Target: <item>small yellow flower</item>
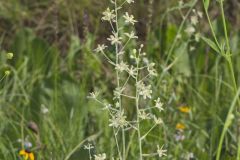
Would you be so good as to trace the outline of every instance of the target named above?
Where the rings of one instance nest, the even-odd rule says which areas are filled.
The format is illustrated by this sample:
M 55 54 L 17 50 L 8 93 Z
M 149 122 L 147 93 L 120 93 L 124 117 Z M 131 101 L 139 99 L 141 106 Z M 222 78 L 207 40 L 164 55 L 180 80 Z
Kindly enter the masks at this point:
M 35 160 L 34 154 L 33 153 L 22 149 L 22 150 L 19 151 L 19 155 L 25 159 L 23 160 Z
M 6 76 L 10 75 L 11 72 L 8 70 L 7 70 L 4 72 Z
M 179 106 L 179 111 L 183 113 L 189 113 L 190 112 L 190 108 L 187 106 L 181 106 L 180 108 Z
M 182 123 L 177 123 L 176 128 L 178 130 L 183 130 L 187 127 Z
M 7 59 L 12 59 L 14 55 L 14 54 L 10 52 L 6 54 Z

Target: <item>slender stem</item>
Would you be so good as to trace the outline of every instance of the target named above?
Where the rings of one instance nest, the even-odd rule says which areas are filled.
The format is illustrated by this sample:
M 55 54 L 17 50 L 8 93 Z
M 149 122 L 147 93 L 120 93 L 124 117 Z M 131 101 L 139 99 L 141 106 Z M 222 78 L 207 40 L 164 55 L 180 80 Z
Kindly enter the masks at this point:
M 139 96 L 138 89 L 136 86 L 136 98 L 135 103 L 136 103 L 137 119 L 137 132 L 138 136 L 139 152 L 139 160 L 142 160 L 142 148 L 141 139 L 140 124 L 140 119 L 138 114 L 139 112 Z M 136 85 L 138 83 L 138 79 L 139 73 L 137 69 L 136 81 L 135 80 Z M 139 57 L 138 56 L 136 61 L 137 63 L 137 68 L 139 67 Z
M 127 1 L 126 0 L 119 6 L 122 7 Z
M 115 0 L 114 3 L 115 7 L 115 11 L 116 19 L 115 18 L 116 24 L 116 34 L 118 38 L 119 36 L 119 32 L 118 17 L 118 11 L 117 0 Z M 125 132 L 123 127 L 121 128 L 122 134 L 122 159 L 125 160 Z M 116 58 L 116 65 L 120 64 L 119 63 L 119 48 L 118 44 L 115 44 Z M 116 70 L 117 82 L 117 86 L 119 89 L 120 85 L 120 81 L 119 72 L 120 71 Z M 120 109 L 121 111 L 123 110 L 121 102 L 121 97 L 120 95 L 119 100 Z
M 0 80 L 0 84 L 5 77 L 6 77 L 6 73 Z
M 154 128 L 158 125 L 156 124 L 152 126 L 141 138 L 142 141 Z
M 220 160 L 220 158 L 222 147 L 223 142 L 226 131 L 227 132 L 229 126 L 230 126 L 233 116 L 232 118 L 233 114 L 233 111 L 236 104 L 239 96 L 240 94 L 240 88 L 239 88 L 233 100 L 229 110 L 228 113 L 226 120 L 224 124 L 224 127 L 222 132 L 221 135 L 217 151 L 216 160 Z M 238 150 L 239 152 L 239 149 Z
M 240 160 L 240 137 L 238 135 L 238 145 L 237 156 L 237 160 Z M 237 128 L 238 130 L 240 129 L 238 128 Z
M 91 160 L 92 158 L 91 153 L 91 149 L 89 147 L 88 151 L 89 155 L 89 159 Z
M 223 24 L 224 28 L 225 39 L 227 44 L 227 54 L 226 52 L 227 57 L 229 57 L 228 61 L 230 69 L 231 74 L 234 87 L 235 92 L 237 95 L 237 85 L 235 76 L 231 57 L 231 52 L 229 40 L 228 35 L 227 29 L 225 16 L 224 11 L 223 4 L 223 0 L 220 0 L 221 13 L 222 17 Z M 237 156 L 238 154 L 239 156 L 240 154 L 240 143 L 239 128 L 240 128 L 238 122 L 237 124 L 237 135 L 238 145 L 238 149 Z M 240 100 L 239 96 L 237 100 L 238 101 L 238 105 L 240 108 Z M 238 156 L 237 159 L 238 160 L 240 159 L 240 157 Z M 238 109 L 237 107 L 237 113 L 238 111 L 239 107 Z
M 130 148 L 130 147 L 134 138 L 136 131 L 135 129 L 130 137 L 130 140 L 127 146 L 126 151 L 126 156 L 127 158 Z
M 117 147 L 118 152 L 120 160 L 124 160 L 123 159 L 121 155 L 121 152 L 119 146 L 117 136 L 117 131 L 116 133 L 115 129 L 113 129 L 114 131 L 114 136 Z
M 120 52 L 122 52 L 130 41 L 131 39 L 130 37 L 121 49 Z
M 240 107 L 240 100 L 239 96 L 240 92 L 240 89 L 238 90 L 233 66 L 231 56 L 231 52 L 228 35 L 227 30 L 225 15 L 224 16 L 223 0 L 220 0 L 220 5 L 222 18 L 224 30 L 225 40 L 227 44 L 227 52 L 225 53 L 225 57 L 228 63 L 231 76 L 232 82 L 233 82 L 234 90 L 234 91 L 236 95 L 232 104 L 230 108 L 229 109 L 227 117 L 225 122 L 224 125 L 223 131 L 222 131 L 219 144 L 218 147 L 217 153 L 216 160 L 219 160 L 220 158 L 222 147 L 223 142 L 225 134 L 230 124 L 229 124 L 231 120 L 230 117 L 232 115 L 235 104 L 237 102 L 239 105 Z M 238 148 L 237 155 L 238 155 L 240 155 L 240 145 L 239 130 L 238 126 L 240 125 L 237 125 L 237 134 Z M 239 160 L 239 156 L 237 158 L 237 160 Z
M 225 17 L 223 5 L 223 0 L 220 0 L 220 5 L 222 18 L 224 30 L 225 38 L 227 44 L 227 48 L 228 52 L 226 52 L 230 54 L 230 46 L 228 36 L 227 30 Z
M 183 20 L 180 25 L 177 33 L 171 46 L 168 52 L 168 54 L 166 60 L 166 64 L 168 64 L 169 59 L 170 61 L 170 56 L 171 56 L 175 47 L 175 46 L 177 43 L 178 37 L 176 36 L 181 34 L 179 33 L 181 33 L 183 28 L 188 16 L 189 16 L 192 11 L 193 8 L 197 2 L 196 0 L 186 14 Z
M 115 29 L 114 28 L 111 20 L 110 19 L 110 24 L 113 31 L 115 34 Z
M 207 18 L 211 31 L 212 34 L 214 38 L 215 42 L 220 50 L 220 46 L 215 33 L 210 19 L 207 9 L 204 7 L 204 8 Z M 204 0 L 203 0 L 203 4 L 204 4 Z
M 21 138 L 22 142 L 21 140 L 21 146 L 22 148 L 21 149 L 25 148 L 24 147 L 24 142 L 25 144 L 24 140 L 25 142 L 24 133 L 24 111 L 25 107 L 23 107 L 22 115 L 23 115 L 21 118 L 21 136 L 22 140 Z
M 130 73 L 127 79 L 122 87 L 122 88 L 126 88 L 125 87 L 127 84 L 130 78 Z
M 101 132 L 99 132 L 99 133 L 92 135 L 82 141 L 71 150 L 64 159 L 65 160 L 69 160 L 72 155 L 83 145 L 85 145 L 83 144 L 90 140 L 94 140 L 98 137 L 100 136 Z
M 113 127 L 113 129 L 115 142 L 116 144 L 119 156 L 120 159 L 122 159 L 121 156 L 122 158 L 121 153 L 119 146 L 118 141 L 116 134 L 117 136 L 117 133 Z M 99 103 L 103 105 L 104 107 L 105 105 L 105 104 L 97 99 L 95 98 L 94 100 Z M 107 108 L 110 115 L 112 115 L 111 110 L 108 108 Z M 116 109 L 111 108 L 114 110 Z
M 106 59 L 111 63 L 109 64 L 114 64 L 112 60 L 104 53 L 106 52 L 101 51 L 101 52 Z
M 147 74 L 147 75 L 140 80 L 139 79 L 140 82 L 144 80 L 150 76 L 150 74 Z
M 136 99 L 136 97 L 131 96 L 123 94 L 119 94 L 122 96 L 127 97 L 131 99 Z

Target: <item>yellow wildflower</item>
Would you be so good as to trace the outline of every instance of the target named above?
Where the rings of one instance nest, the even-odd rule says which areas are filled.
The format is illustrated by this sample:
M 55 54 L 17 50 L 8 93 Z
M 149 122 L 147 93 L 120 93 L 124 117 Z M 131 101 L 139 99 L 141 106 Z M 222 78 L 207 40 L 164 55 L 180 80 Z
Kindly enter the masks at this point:
M 34 154 L 32 152 L 25 150 L 24 151 L 23 149 L 19 151 L 19 155 L 25 159 L 23 160 L 35 160 Z
M 179 111 L 183 113 L 189 113 L 190 112 L 190 108 L 187 106 L 181 106 L 180 108 L 179 106 Z
M 183 130 L 187 127 L 182 123 L 177 123 L 176 128 L 178 130 Z

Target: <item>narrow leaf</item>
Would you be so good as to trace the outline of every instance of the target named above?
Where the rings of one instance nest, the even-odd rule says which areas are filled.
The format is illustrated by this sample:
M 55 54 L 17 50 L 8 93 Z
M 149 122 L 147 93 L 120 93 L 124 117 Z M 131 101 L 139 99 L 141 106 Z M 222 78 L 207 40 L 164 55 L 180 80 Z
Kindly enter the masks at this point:
M 204 7 L 207 11 L 209 6 L 209 1 L 211 0 L 204 0 Z
M 201 37 L 212 49 L 218 53 L 221 53 L 219 49 L 215 43 L 210 39 L 205 37 Z

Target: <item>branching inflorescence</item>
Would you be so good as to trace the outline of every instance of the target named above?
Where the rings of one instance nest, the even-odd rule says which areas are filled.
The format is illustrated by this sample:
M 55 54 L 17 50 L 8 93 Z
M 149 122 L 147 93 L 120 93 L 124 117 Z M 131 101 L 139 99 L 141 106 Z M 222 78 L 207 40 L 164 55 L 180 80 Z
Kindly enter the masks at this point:
M 152 100 L 152 87 L 148 80 L 152 77 L 157 76 L 157 72 L 154 68 L 155 63 L 150 63 L 147 59 L 146 54 L 143 50 L 144 45 L 142 44 L 137 48 L 126 49 L 130 42 L 139 38 L 135 35 L 134 26 L 137 21 L 132 14 L 127 12 L 123 13 L 121 12 L 124 5 L 128 5 L 135 2 L 132 0 L 127 0 L 123 1 L 113 0 L 110 2 L 114 9 L 107 8 L 103 13 L 102 21 L 108 22 L 111 27 L 112 31 L 111 35 L 107 39 L 110 43 L 110 45 L 103 44 L 99 44 L 94 51 L 101 54 L 114 68 L 116 76 L 116 87 L 113 93 L 114 104 L 109 104 L 102 101 L 99 97 L 99 92 L 92 92 L 88 98 L 93 99 L 102 105 L 104 110 L 108 111 L 111 118 L 109 120 L 109 126 L 112 127 L 118 155 L 118 159 L 123 160 L 128 159 L 128 149 L 131 144 L 126 144 L 126 135 L 130 134 L 127 132 L 137 132 L 138 150 L 139 152 L 138 159 L 141 160 L 146 156 L 157 156 L 161 157 L 166 155 L 167 150 L 163 149 L 163 145 L 156 145 L 156 153 L 143 153 L 143 147 L 144 143 L 143 141 L 154 128 L 163 124 L 163 120 L 149 111 L 151 109 L 156 108 L 156 110 L 160 112 L 164 111 L 163 104 L 158 97 L 155 101 L 155 106 L 147 108 L 140 104 Z M 124 100 L 132 101 L 135 106 L 136 114 L 132 120 L 131 117 L 127 117 L 126 108 L 129 107 L 122 104 Z M 146 120 L 152 120 L 153 125 L 146 133 L 142 133 L 141 128 L 142 122 Z M 108 56 L 106 49 L 110 47 L 115 49 L 114 58 Z M 120 26 L 120 22 L 124 21 L 124 24 Z M 96 156 L 94 158 L 102 159 Z M 106 156 L 104 153 L 103 160 Z M 131 90 L 131 92 L 127 91 Z

